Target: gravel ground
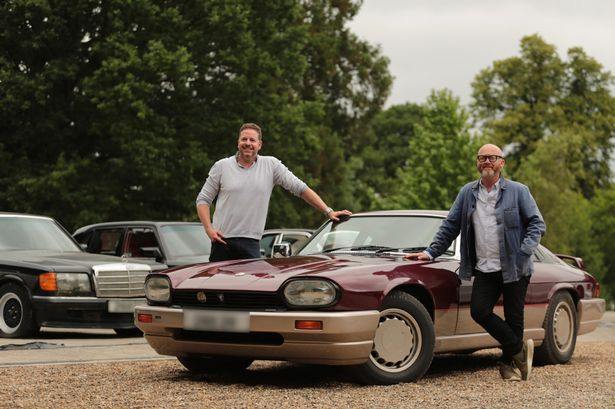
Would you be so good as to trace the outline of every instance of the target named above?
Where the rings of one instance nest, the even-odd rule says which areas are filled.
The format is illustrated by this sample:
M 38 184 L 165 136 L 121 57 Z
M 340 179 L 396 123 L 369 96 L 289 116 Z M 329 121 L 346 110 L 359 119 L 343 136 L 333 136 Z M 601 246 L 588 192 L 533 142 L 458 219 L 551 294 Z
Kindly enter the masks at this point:
M 18 367 L 0 369 L 0 408 L 81 407 L 113 408 L 118 407 L 142 408 L 209 407 L 311 407 L 315 408 L 346 407 L 460 407 L 464 408 L 487 407 L 615 408 L 615 343 L 579 343 L 572 361 L 565 365 L 536 367 L 529 382 L 507 383 L 500 381 L 496 366 L 497 350 L 482 351 L 469 355 L 446 355 L 436 357 L 427 375 L 418 382 L 391 386 L 360 386 L 353 383 L 351 378 L 338 368 L 257 361 L 246 372 L 230 376 L 213 378 L 192 376 L 175 360 Z

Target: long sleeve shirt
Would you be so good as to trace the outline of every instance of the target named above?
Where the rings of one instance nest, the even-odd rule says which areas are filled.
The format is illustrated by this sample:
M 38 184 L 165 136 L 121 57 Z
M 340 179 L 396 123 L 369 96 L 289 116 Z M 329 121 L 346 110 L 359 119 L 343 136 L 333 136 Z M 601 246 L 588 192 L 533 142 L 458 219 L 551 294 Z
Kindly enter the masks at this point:
M 211 206 L 213 202 L 217 198 L 212 224 L 214 228 L 220 230 L 226 238 L 239 237 L 260 239 L 264 230 L 271 193 L 275 186 L 279 185 L 298 197 L 307 189 L 307 185 L 293 174 L 279 159 L 271 156 L 258 156 L 254 164 L 248 168 L 241 166 L 235 155 L 219 160 L 213 165 L 205 182 L 196 200 L 196 205 L 203 204 Z

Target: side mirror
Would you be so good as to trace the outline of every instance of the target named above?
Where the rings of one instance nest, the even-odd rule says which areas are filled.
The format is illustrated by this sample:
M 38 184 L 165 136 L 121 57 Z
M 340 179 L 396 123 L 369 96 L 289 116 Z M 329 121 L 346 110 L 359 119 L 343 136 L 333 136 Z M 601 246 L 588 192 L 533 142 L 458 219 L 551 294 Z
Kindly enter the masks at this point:
M 582 258 L 563 254 L 555 254 L 556 256 L 568 264 L 585 271 L 585 267 L 584 262 Z
M 82 250 L 87 251 L 88 249 L 88 245 L 85 243 L 80 243 L 79 245 Z
M 157 261 L 163 260 L 162 259 L 162 254 L 159 247 L 140 247 L 140 251 L 142 252 L 143 256 L 149 258 L 153 258 Z
M 273 247 L 273 257 L 276 258 L 287 257 L 291 256 L 292 251 L 291 249 L 291 245 L 288 243 L 281 243 L 279 244 L 274 244 Z

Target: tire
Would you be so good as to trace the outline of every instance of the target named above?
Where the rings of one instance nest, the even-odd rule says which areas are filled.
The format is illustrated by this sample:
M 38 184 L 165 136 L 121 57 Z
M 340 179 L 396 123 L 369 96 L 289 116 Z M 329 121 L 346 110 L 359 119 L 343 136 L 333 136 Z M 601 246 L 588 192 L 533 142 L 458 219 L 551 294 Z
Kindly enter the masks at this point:
M 18 284 L 14 283 L 8 283 L 0 286 L 0 336 L 6 338 L 20 338 L 29 336 L 37 332 L 38 328 L 34 321 L 33 313 L 29 295 L 26 289 Z
M 138 337 L 143 336 L 143 332 L 138 328 L 134 327 L 135 328 L 114 328 L 114 332 L 115 331 L 117 335 L 124 337 Z
M 252 363 L 254 359 L 247 358 L 225 357 L 213 357 L 191 356 L 187 356 L 185 357 L 177 357 L 181 364 L 193 374 L 218 374 L 231 373 L 246 370 Z
M 534 360 L 539 364 L 559 364 L 568 362 L 571 358 L 575 349 L 578 330 L 576 307 L 572 298 L 568 292 L 557 292 L 550 301 L 547 310 L 543 327 L 545 330 L 545 337 L 542 344 L 535 350 Z
M 416 298 L 403 292 L 395 291 L 386 297 L 380 308 L 381 316 L 374 340 L 372 351 L 367 362 L 363 364 L 350 367 L 350 370 L 361 383 L 368 384 L 381 384 L 385 385 L 418 380 L 423 376 L 428 369 L 433 359 L 435 343 L 435 332 L 433 323 L 427 310 Z

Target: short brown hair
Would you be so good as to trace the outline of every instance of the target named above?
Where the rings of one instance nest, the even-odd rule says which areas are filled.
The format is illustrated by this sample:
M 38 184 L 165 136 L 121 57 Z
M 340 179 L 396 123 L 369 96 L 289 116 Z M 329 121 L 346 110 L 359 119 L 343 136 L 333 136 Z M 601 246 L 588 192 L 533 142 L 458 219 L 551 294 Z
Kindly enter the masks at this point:
M 246 129 L 252 129 L 256 131 L 257 131 L 260 140 L 261 139 L 262 141 L 262 132 L 260 126 L 254 123 L 244 123 L 240 128 L 239 133 L 240 135 L 242 131 Z

